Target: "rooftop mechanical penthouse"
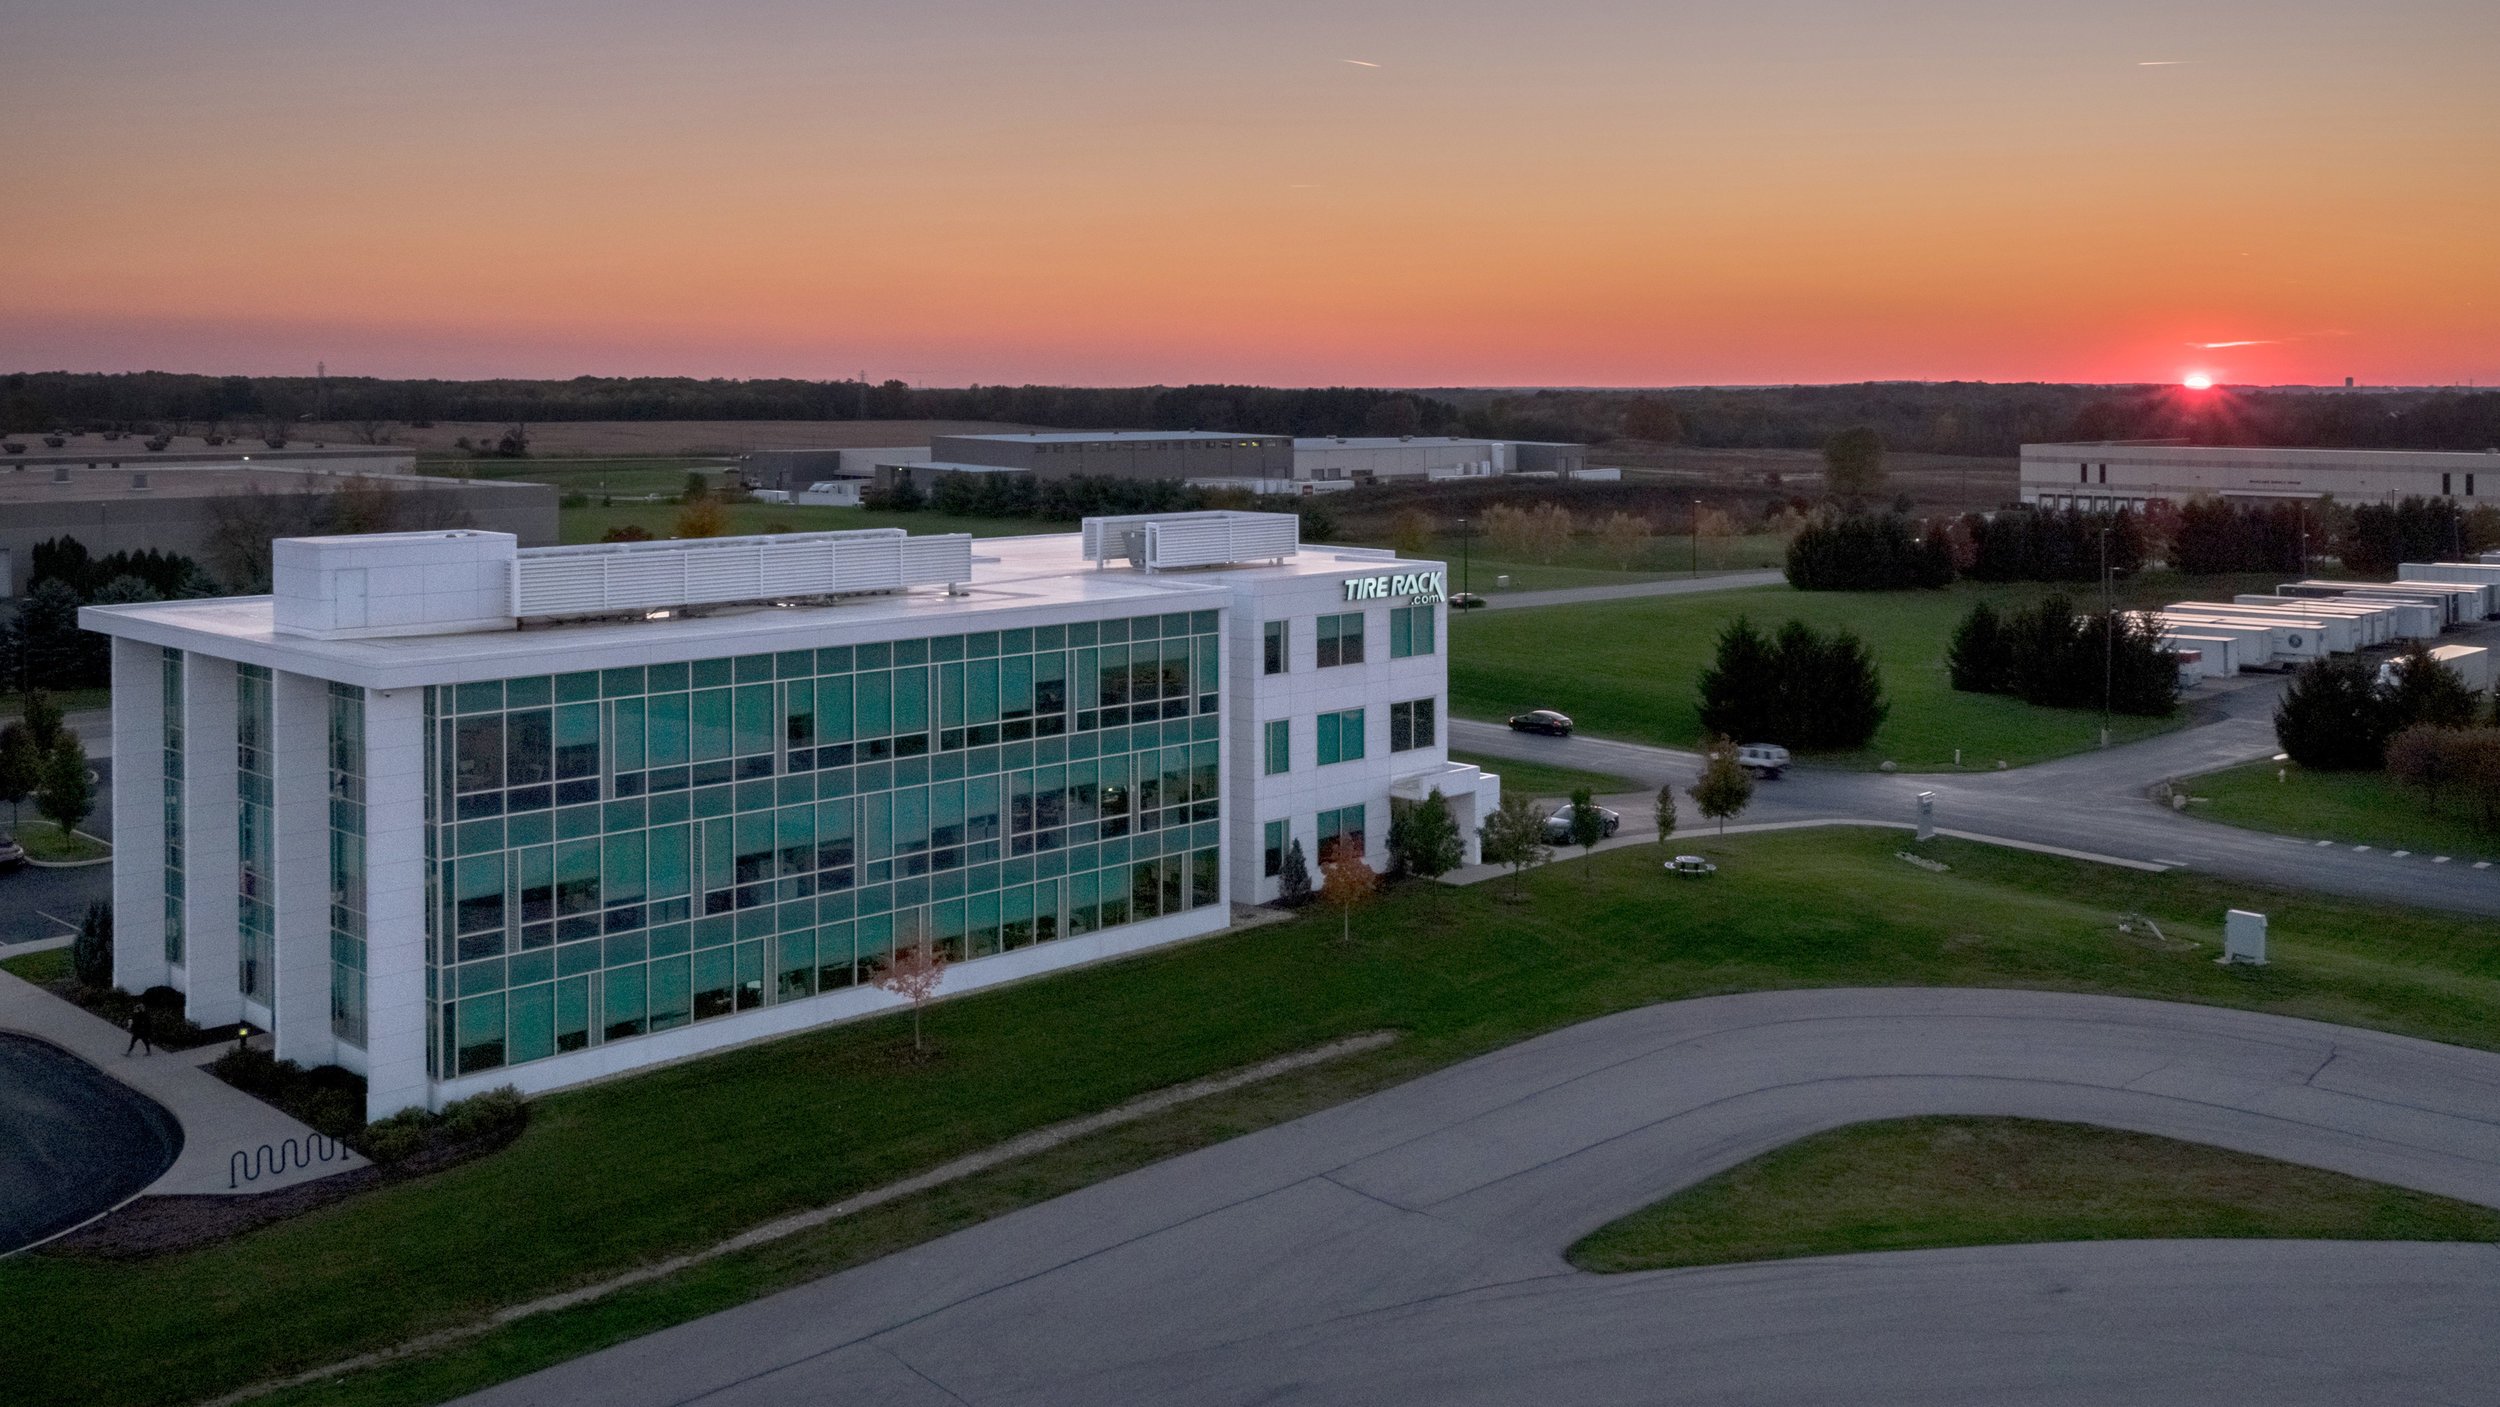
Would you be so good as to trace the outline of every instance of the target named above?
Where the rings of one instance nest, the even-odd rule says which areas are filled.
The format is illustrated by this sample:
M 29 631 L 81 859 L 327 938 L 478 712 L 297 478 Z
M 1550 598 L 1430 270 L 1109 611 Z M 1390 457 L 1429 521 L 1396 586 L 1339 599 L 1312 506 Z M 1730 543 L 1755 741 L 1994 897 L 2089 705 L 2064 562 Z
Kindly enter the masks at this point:
M 280 540 L 271 596 L 86 608 L 82 624 L 114 637 L 116 982 L 177 987 L 200 1023 L 248 1020 L 273 1032 L 280 1057 L 362 1071 L 373 1117 L 511 1082 L 533 1092 L 895 1005 L 865 981 L 894 950 L 927 935 L 956 955 L 951 992 L 1210 933 L 1230 923 L 1229 904 L 1273 898 L 1288 851 L 1299 844 L 1311 869 L 1347 850 L 1383 864 L 1392 800 L 1444 792 L 1467 835 L 1498 800 L 1498 778 L 1446 759 L 1445 570 L 1364 548 L 1303 548 L 1291 515 L 1198 513 L 1087 520 L 1080 534 L 980 540 L 887 530 L 529 549 L 502 533 L 459 531 Z

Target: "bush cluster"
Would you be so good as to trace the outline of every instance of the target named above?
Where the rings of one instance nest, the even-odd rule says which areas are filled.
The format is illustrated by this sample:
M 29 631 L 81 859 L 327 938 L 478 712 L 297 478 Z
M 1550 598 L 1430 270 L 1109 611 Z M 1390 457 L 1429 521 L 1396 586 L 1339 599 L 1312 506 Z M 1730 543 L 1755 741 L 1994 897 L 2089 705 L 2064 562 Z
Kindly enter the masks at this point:
M 2436 814 L 2445 795 L 2460 794 L 2466 798 L 2478 823 L 2488 829 L 2500 829 L 2500 727 L 2447 727 L 2431 724 L 2414 724 L 2393 735 L 2384 750 L 2385 766 L 2391 777 L 2421 793 L 2427 810 Z
M 438 1115 L 413 1106 L 365 1126 L 351 1142 L 368 1158 L 386 1167 L 400 1163 L 419 1154 L 487 1139 L 515 1136 L 528 1124 L 529 1106 L 516 1087 L 505 1085 L 447 1105 Z
M 1955 571 L 1951 544 L 1940 534 L 1919 534 L 1913 521 L 1900 514 L 1821 517 L 1800 531 L 1789 545 L 1785 575 L 1798 589 L 1824 591 L 1935 588 L 1951 584 Z
M 2295 762 L 2314 770 L 2374 770 L 2386 764 L 2390 738 L 2411 727 L 2464 728 L 2476 720 L 2477 701 L 2454 670 L 2430 657 L 2427 646 L 2417 640 L 2400 659 L 2392 678 L 2383 682 L 2370 662 L 2350 656 L 2314 661 L 2301 670 L 2279 704 L 2274 719 L 2279 745 Z
M 2067 597 L 2053 593 L 2031 608 L 2002 617 L 1986 602 L 1977 603 L 1957 628 L 1948 649 L 1947 663 L 1952 686 L 1959 691 L 2011 694 L 2037 706 L 2090 708 L 2106 700 L 2112 713 L 2164 717 L 2175 709 L 2179 690 L 2177 654 L 2163 646 L 2154 630 L 2129 611 L 2079 615 Z
M 1863 642 L 1845 627 L 1827 636 L 1794 618 L 1768 640 L 1741 615 L 1720 633 L 1714 664 L 1699 677 L 1700 721 L 1709 732 L 1742 742 L 1772 742 L 1800 751 L 1854 749 L 1868 743 L 1888 713 L 1878 669 Z

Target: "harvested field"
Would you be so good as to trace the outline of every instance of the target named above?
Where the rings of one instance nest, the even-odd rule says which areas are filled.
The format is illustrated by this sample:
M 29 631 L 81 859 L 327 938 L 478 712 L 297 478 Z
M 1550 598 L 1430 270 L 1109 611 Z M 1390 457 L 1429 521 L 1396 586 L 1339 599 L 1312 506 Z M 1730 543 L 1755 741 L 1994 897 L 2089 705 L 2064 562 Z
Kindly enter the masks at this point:
M 794 448 L 864 448 L 927 444 L 933 434 L 1016 432 L 1037 427 L 985 422 L 908 420 L 772 421 L 713 420 L 709 421 L 530 421 L 528 428 L 533 456 L 603 455 L 672 456 L 728 455 L 754 450 Z M 424 429 L 393 422 L 384 433 L 389 444 L 415 448 L 421 453 L 452 453 L 460 439 L 491 444 L 510 427 L 506 422 L 437 422 Z M 298 433 L 298 440 L 341 445 L 359 442 L 354 427 L 345 424 L 305 425 Z

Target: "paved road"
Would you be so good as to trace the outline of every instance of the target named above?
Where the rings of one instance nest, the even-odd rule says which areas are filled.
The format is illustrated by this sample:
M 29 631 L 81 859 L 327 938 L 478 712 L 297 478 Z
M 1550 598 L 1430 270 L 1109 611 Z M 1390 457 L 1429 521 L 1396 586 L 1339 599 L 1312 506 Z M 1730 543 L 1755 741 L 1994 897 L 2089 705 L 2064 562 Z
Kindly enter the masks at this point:
M 1841 817 L 1903 821 L 1913 819 L 1918 792 L 1934 791 L 1939 826 L 2142 860 L 2157 860 L 2258 882 L 2475 913 L 2500 914 L 2500 867 L 2474 869 L 2477 860 L 2500 861 L 2500 843 L 2488 854 L 2394 856 L 2382 850 L 2358 851 L 2207 822 L 2157 806 L 2144 793 L 2157 783 L 2275 754 L 2271 716 L 2285 678 L 2247 675 L 2192 703 L 2203 716 L 2189 728 L 2134 744 L 1998 773 L 1886 774 L 1802 767 L 1758 787 L 1745 821 Z M 1453 719 L 1448 726 L 1449 745 L 1460 750 L 1616 773 L 1652 788 L 1667 781 L 1687 786 L 1700 768 L 1696 754 L 1582 736 L 1564 739 L 1514 733 L 1499 724 Z M 1627 797 L 1627 833 L 1648 825 L 1646 802 Z
M 1494 594 L 1486 595 L 1487 609 L 1509 609 L 1692 594 L 1782 584 L 1786 579 L 1783 571 L 1765 570 L 1629 584 Z
M 111 865 L 63 869 L 41 869 L 30 865 L 0 874 L 0 955 L 13 946 L 72 934 L 90 902 L 112 899 Z M 95 812 L 83 829 L 102 838 L 111 839 L 112 759 L 97 756 L 90 750 L 90 762 L 98 777 Z M 31 818 L 35 813 L 31 798 L 18 809 Z
M 2487 1400 L 2500 1366 L 2500 1247 L 2305 1241 L 2038 1245 L 1856 1256 L 1605 1277 L 1574 1273 L 1561 1257 L 1573 1240 L 1629 1210 L 1807 1133 L 1869 1118 L 1951 1112 L 2077 1119 L 2241 1149 L 2500 1206 L 2500 1056 L 2256 1013 L 2062 994 L 1904 989 L 1768 993 L 1667 1004 L 1575 1026 L 1331 1110 L 1171 1160 L 803 1287 L 610 1349 L 467 1399 L 481 1407 L 819 1404 L 1769 1402 L 2313 1403 Z

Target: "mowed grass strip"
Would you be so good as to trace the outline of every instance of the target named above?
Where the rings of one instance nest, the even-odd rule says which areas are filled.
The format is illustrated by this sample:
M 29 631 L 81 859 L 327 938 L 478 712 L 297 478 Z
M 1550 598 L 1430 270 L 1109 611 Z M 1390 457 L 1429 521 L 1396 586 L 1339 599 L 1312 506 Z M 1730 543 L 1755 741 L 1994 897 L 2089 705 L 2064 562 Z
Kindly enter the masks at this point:
M 1950 769 L 1960 748 L 1963 767 L 1974 770 L 2042 761 L 2097 746 L 2103 717 L 2097 709 L 2042 709 L 2008 697 L 1952 690 L 1945 659 L 1952 632 L 1976 601 L 1986 600 L 2001 611 L 2029 605 L 2056 588 L 2031 584 L 1998 586 L 1964 583 L 1944 590 L 1873 593 L 1814 593 L 1782 586 L 1525 610 L 1472 612 L 1453 617 L 1449 630 L 1451 709 L 1460 716 L 1494 721 L 1531 708 L 1558 708 L 1590 734 L 1675 747 L 1691 747 L 1703 740 L 1697 701 L 1698 676 L 1712 663 L 1720 630 L 1742 614 L 1768 636 L 1793 617 L 1826 632 L 1846 626 L 1865 640 L 1879 666 L 1891 713 L 1868 748 L 1818 760 L 1868 768 L 1888 759 L 1914 770 Z M 2188 599 L 2223 599 L 2250 588 L 2239 578 L 2187 578 L 2155 573 L 2129 584 L 2121 601 L 2146 606 Z M 2170 719 L 2112 718 L 2113 742 L 2132 741 L 2185 725 L 2193 694 Z M 2085 586 L 2062 588 L 2081 605 L 2097 603 L 2097 592 Z
M 2487 922 L 2264 890 L 2183 872 L 2143 874 L 1941 839 L 1926 848 L 1954 868 L 1937 874 L 1900 862 L 1898 833 L 1836 829 L 1677 839 L 1722 867 L 1707 885 L 1665 880 L 1652 847 L 1638 846 L 1534 872 L 1516 897 L 1506 881 L 1460 889 L 1406 885 L 1356 916 L 1351 946 L 1323 914 L 942 1002 L 927 1023 L 945 1058 L 924 1068 L 896 1059 L 909 1019 L 895 1016 L 820 1030 L 535 1100 L 533 1126 L 505 1152 L 194 1252 L 128 1265 L 29 1255 L 0 1262 L 0 1304 L 9 1305 L 12 1403 L 127 1407 L 191 1402 L 341 1360 L 722 1239 L 759 1223 L 893 1181 L 1030 1129 L 1367 1030 L 1400 1030 L 1398 1045 L 1062 1150 L 947 1191 L 632 1292 L 623 1308 L 601 1306 L 520 1327 L 462 1354 L 536 1345 L 506 1364 L 520 1372 L 1138 1165 L 1591 1017 L 1668 1000 L 1746 990 L 1824 986 L 1948 985 L 2102 992 L 2249 1007 L 2500 1049 L 2500 937 Z M 2271 914 L 2271 966 L 2222 968 L 2212 962 L 2222 911 L 2235 904 Z M 2203 948 L 2165 952 L 2117 933 L 2117 916 L 2140 909 Z M 438 1401 L 418 1388 L 358 1401 Z
M 2274 1238 L 2500 1242 L 2500 1210 L 2218 1147 L 2075 1123 L 2003 1117 L 1931 1116 L 1867 1122 L 1820 1133 L 1760 1156 L 1599 1229 L 1570 1249 L 1570 1261 L 1586 1271 L 1622 1272 L 1863 1252 L 2068 1241 L 2164 1238 Z
M 2310 771 L 2295 763 L 2267 761 L 2195 777 L 2182 785 L 2192 798 L 2188 815 L 2220 823 L 2309 839 L 2409 850 L 2426 857 L 2448 854 L 2457 863 L 2500 859 L 2500 832 L 2478 824 L 2474 804 L 2461 785 L 2447 789 L 2434 810 L 2430 798 L 2400 785 L 2385 772 Z
M 1505 790 L 1541 798 L 1566 797 L 1582 786 L 1601 796 L 1645 789 L 1641 784 L 1620 776 L 1534 762 L 1452 750 L 1449 754 L 1452 761 L 1473 765 L 1502 777 Z

